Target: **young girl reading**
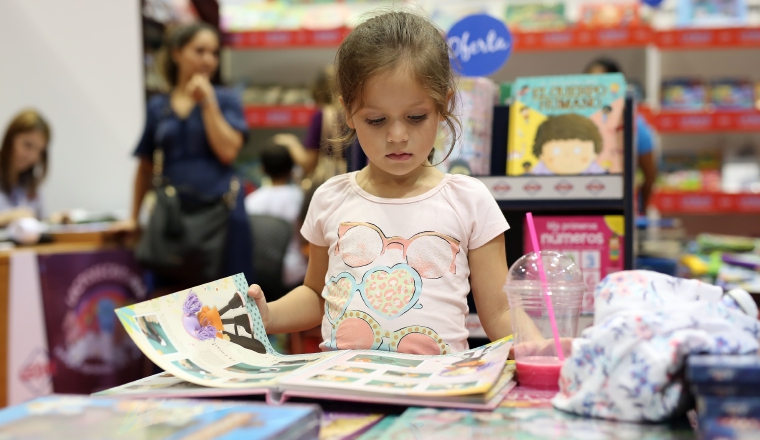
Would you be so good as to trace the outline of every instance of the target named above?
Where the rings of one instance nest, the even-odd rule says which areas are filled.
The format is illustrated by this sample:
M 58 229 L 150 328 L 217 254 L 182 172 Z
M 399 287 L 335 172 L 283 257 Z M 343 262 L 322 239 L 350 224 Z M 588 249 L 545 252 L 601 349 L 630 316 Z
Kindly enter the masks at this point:
M 323 340 L 321 349 L 373 349 L 422 354 L 446 354 L 467 349 L 466 296 L 472 290 L 481 323 L 492 341 L 511 333 L 508 302 L 502 290 L 507 271 L 504 234 L 509 227 L 496 202 L 482 183 L 468 176 L 444 174 L 431 165 L 434 140 L 442 122 L 454 133 L 459 123 L 453 112 L 456 105 L 456 85 L 443 32 L 424 18 L 406 12 L 390 12 L 374 17 L 355 28 L 341 45 L 336 56 L 336 91 L 345 112 L 347 141 L 356 136 L 370 163 L 363 170 L 331 178 L 315 192 L 301 231 L 310 244 L 308 271 L 303 284 L 269 305 L 259 285 L 250 286 L 248 293 L 256 302 L 268 333 L 295 332 L 321 325 Z

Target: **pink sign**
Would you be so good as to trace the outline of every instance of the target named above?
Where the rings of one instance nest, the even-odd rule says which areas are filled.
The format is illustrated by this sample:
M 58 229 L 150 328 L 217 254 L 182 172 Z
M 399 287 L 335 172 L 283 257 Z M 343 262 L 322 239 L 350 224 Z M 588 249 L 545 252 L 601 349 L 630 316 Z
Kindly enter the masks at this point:
M 622 270 L 624 266 L 623 258 L 624 252 L 624 216 L 535 216 L 534 221 L 541 251 L 557 251 L 567 256 L 579 265 L 588 288 L 583 300 L 582 313 L 593 313 L 593 292 L 600 280 L 610 273 Z M 524 230 L 524 247 L 527 252 L 533 250 L 531 246 L 527 226 Z

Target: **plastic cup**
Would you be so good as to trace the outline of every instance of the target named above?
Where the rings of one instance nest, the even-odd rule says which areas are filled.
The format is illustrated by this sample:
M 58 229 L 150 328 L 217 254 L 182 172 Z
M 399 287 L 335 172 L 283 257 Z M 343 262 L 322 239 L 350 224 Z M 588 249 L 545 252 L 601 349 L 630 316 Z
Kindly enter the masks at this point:
M 539 271 L 537 262 L 538 254 L 532 252 L 521 257 L 510 269 L 504 289 L 508 297 L 514 341 L 514 354 L 516 363 L 517 381 L 521 386 L 544 389 L 559 389 L 559 378 L 562 362 L 557 352 L 545 298 L 544 288 Z M 577 335 L 578 324 L 583 295 L 586 290 L 581 270 L 571 259 L 557 252 L 551 251 L 540 251 L 546 278 L 546 288 L 552 303 L 557 327 L 560 338 L 573 338 Z M 563 353 L 565 358 L 569 357 L 569 344 L 562 344 L 563 349 L 568 351 Z

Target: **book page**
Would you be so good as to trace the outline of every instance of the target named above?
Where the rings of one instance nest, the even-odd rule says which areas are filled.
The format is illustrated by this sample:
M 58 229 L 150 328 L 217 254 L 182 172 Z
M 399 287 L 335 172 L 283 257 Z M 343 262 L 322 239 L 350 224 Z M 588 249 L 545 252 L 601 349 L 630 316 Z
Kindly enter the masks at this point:
M 255 303 L 246 296 L 248 285 L 243 275 L 239 274 L 162 297 L 115 310 L 117 315 L 135 344 L 159 367 L 179 378 L 200 385 L 227 388 L 273 387 L 279 377 L 327 358 L 334 357 L 337 353 L 325 353 L 287 356 L 277 353 L 270 344 Z
M 453 396 L 473 394 L 485 394 L 494 386 L 504 368 L 512 343 L 512 338 L 508 337 L 478 348 L 450 355 L 428 356 L 378 351 L 358 351 L 342 352 L 339 356 L 290 375 L 280 381 L 281 388 L 304 389 L 327 388 L 332 389 L 355 390 L 385 394 L 417 396 Z

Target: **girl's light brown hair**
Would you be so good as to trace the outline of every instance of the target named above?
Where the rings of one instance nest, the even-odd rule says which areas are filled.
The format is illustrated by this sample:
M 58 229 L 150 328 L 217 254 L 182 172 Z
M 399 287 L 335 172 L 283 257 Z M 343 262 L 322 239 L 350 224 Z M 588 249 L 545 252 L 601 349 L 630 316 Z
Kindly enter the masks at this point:
M 14 184 L 12 180 L 13 154 L 15 137 L 19 134 L 34 131 L 42 132 L 47 145 L 50 141 L 51 133 L 49 125 L 37 111 L 30 109 L 26 109 L 17 114 L 7 127 L 0 149 L 0 189 L 7 194 L 11 194 Z M 41 151 L 40 162 L 32 168 L 21 173 L 15 183 L 26 189 L 28 198 L 32 199 L 36 197 L 38 188 L 47 173 L 48 167 L 48 147 Z
M 362 108 L 362 90 L 368 79 L 377 74 L 394 70 L 403 65 L 411 70 L 420 84 L 434 101 L 437 111 L 443 118 L 448 128 L 451 140 L 451 145 L 446 157 L 451 154 L 459 133 L 460 123 L 454 112 L 457 104 L 456 81 L 450 61 L 450 50 L 443 32 L 424 17 L 407 12 L 393 11 L 373 17 L 357 26 L 345 39 L 339 48 L 335 58 L 336 84 L 336 92 L 343 100 L 347 113 L 352 115 Z M 339 139 L 344 145 L 349 143 L 354 139 L 356 132 L 345 125 L 343 129 L 344 136 Z M 432 149 L 427 159 L 432 160 L 434 150 Z

